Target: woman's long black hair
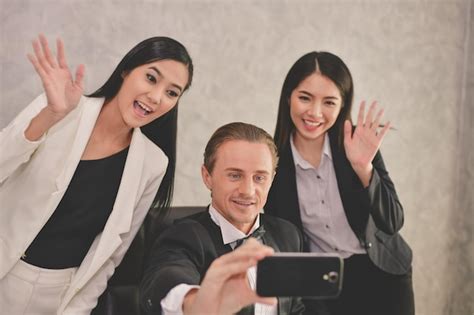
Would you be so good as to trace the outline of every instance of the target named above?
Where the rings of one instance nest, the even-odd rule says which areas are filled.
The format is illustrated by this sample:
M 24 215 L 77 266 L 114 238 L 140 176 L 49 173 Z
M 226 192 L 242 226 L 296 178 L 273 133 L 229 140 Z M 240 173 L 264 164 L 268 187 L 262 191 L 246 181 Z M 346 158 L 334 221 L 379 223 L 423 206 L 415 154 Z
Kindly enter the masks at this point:
M 122 85 L 123 81 L 122 75 L 131 71 L 139 66 L 160 60 L 172 60 L 180 62 L 187 66 L 189 78 L 183 92 L 189 88 L 191 84 L 193 75 L 193 65 L 192 60 L 186 49 L 182 44 L 175 40 L 167 37 L 152 37 L 141 42 L 129 51 L 120 62 L 108 80 L 99 89 L 88 96 L 91 97 L 105 97 L 106 102 L 116 96 Z M 166 172 L 152 204 L 152 208 L 156 209 L 159 213 L 159 217 L 165 217 L 168 211 L 172 200 L 176 160 L 177 132 L 178 103 L 174 108 L 164 115 L 146 125 L 141 128 L 142 132 L 152 141 L 161 148 L 168 158 L 169 162 Z
M 291 118 L 290 111 L 290 102 L 291 94 L 296 87 L 306 78 L 314 73 L 319 73 L 328 78 L 337 86 L 342 98 L 342 107 L 335 124 L 330 128 L 337 132 L 339 146 L 343 151 L 344 120 L 351 120 L 351 112 L 353 96 L 353 82 L 352 77 L 348 68 L 342 60 L 337 56 L 328 52 L 310 52 L 298 59 L 288 72 L 283 85 L 279 103 L 278 115 L 274 138 L 279 152 L 281 153 L 284 148 L 289 145 L 290 137 L 295 128 L 295 126 Z

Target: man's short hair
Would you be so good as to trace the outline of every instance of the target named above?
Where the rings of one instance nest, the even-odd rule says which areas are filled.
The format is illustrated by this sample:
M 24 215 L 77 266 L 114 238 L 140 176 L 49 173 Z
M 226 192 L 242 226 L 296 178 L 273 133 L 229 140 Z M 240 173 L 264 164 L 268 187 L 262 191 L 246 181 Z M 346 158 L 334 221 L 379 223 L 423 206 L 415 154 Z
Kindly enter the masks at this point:
M 253 143 L 262 143 L 267 145 L 271 153 L 272 157 L 273 171 L 276 169 L 278 162 L 278 156 L 277 149 L 272 137 L 264 130 L 254 125 L 241 122 L 234 122 L 222 126 L 215 131 L 212 135 L 206 146 L 204 154 L 204 165 L 210 174 L 211 173 L 215 164 L 217 150 L 225 142 L 233 140 L 241 140 Z

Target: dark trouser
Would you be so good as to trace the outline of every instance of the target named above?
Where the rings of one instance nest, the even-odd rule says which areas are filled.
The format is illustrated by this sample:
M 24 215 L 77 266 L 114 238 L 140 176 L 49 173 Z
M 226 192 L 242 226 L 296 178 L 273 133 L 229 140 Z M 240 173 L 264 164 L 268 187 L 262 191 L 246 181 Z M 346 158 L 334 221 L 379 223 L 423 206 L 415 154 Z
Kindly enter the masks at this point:
M 307 310 L 304 314 L 333 315 L 414 315 L 414 298 L 411 269 L 406 275 L 394 275 L 386 273 L 375 266 L 367 255 L 354 255 L 344 260 L 344 266 L 343 285 L 341 293 L 337 299 L 325 300 L 325 311 L 322 307 L 323 301 L 305 301 Z

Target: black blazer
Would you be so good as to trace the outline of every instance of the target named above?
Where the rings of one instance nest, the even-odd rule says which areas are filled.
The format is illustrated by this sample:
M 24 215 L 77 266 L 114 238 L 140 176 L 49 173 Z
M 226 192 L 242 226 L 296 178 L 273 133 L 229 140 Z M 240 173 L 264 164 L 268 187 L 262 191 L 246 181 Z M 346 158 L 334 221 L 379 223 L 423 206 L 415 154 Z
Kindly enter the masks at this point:
M 404 220 L 403 209 L 396 193 L 394 185 L 387 172 L 380 152 L 375 155 L 373 162 L 373 174 L 369 186 L 365 189 L 350 164 L 343 150 L 339 147 L 335 130 L 330 130 L 329 135 L 335 172 L 342 202 L 348 222 L 375 265 L 383 271 L 393 274 L 405 274 L 410 269 L 412 260 L 412 252 L 410 248 L 398 232 L 403 225 Z M 295 168 L 290 142 L 281 150 L 279 164 L 265 207 L 265 213 L 281 217 L 293 223 L 303 231 L 298 200 Z M 305 249 L 309 249 L 306 242 Z
M 140 298 L 142 306 L 146 313 L 157 314 L 161 313 L 160 302 L 172 288 L 181 283 L 199 285 L 211 263 L 218 257 L 232 251 L 230 245 L 224 245 L 220 229 L 211 219 L 208 211 L 190 216 L 179 221 L 162 233 L 155 243 L 153 247 L 146 265 L 140 291 Z M 262 214 L 260 220 L 266 231 L 263 237 L 263 243 L 271 247 L 277 252 L 297 252 L 302 251 L 303 247 L 302 235 L 294 225 L 282 219 Z M 304 307 L 300 298 L 278 298 L 278 314 L 302 314 Z

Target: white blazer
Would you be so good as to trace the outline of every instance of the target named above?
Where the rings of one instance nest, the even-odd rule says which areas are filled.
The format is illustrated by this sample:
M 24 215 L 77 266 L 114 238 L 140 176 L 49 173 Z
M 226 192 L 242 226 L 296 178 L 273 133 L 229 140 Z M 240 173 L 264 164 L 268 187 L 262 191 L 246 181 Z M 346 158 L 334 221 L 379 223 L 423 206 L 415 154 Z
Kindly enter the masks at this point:
M 70 182 L 88 141 L 104 101 L 104 98 L 94 98 L 82 97 L 78 106 L 62 120 L 56 124 L 40 139 L 34 142 L 28 141 L 24 136 L 24 132 L 32 118 L 46 105 L 46 97 L 42 94 L 25 109 L 5 128 L 0 133 L 0 280 L 4 277 L 18 261 L 53 213 L 63 196 Z M 98 298 L 105 289 L 107 282 L 122 259 L 144 219 L 151 205 L 166 170 L 168 160 L 162 150 L 141 133 L 140 128 L 134 128 L 132 138 L 120 185 L 113 208 L 102 233 L 97 236 L 79 268 L 63 298 L 57 314 L 89 314 L 96 304 Z

